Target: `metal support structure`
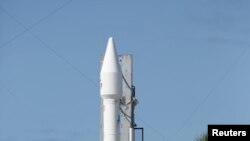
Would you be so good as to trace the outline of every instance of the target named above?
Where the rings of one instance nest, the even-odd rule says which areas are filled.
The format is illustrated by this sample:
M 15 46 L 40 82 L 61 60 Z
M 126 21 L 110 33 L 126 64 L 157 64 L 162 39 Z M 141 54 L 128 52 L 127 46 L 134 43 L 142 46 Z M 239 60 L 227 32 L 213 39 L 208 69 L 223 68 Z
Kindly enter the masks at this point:
M 141 136 L 142 140 L 140 141 L 144 141 L 144 128 L 140 127 L 141 128 L 133 128 L 136 130 L 141 130 L 142 134 L 142 138 Z
M 132 113 L 135 113 L 133 112 L 132 111 L 132 104 L 134 100 L 133 96 L 132 98 L 133 76 L 133 58 L 131 54 L 125 54 L 119 56 L 119 59 L 122 71 L 123 77 L 123 90 L 121 106 L 121 120 L 120 133 L 121 131 L 120 138 L 121 136 L 120 141 L 134 141 L 134 129 L 132 128 L 131 130 L 133 119 L 134 119 Z
M 135 105 L 135 86 L 132 86 L 131 89 L 132 93 L 131 91 L 131 102 L 132 100 L 131 107 L 131 123 L 130 127 L 133 128 L 135 127 L 134 113 Z
M 131 105 L 131 120 L 130 127 L 129 131 L 130 130 L 129 135 L 130 139 L 129 137 L 129 141 L 135 141 L 135 133 L 134 129 L 136 125 L 135 122 L 134 114 L 135 106 L 135 86 L 132 86 L 131 89 L 131 102 L 132 100 Z

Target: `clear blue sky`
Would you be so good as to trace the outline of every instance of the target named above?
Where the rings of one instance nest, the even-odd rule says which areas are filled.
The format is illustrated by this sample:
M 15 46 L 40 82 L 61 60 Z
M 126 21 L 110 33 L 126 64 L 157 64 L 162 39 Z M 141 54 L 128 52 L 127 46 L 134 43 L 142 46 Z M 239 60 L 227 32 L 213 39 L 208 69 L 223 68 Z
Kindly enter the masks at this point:
M 192 141 L 200 134 L 206 130 L 208 124 L 224 123 L 229 124 L 246 124 L 250 122 L 250 86 L 250 40 L 250 2 L 246 0 L 201 0 L 129 1 L 123 2 L 111 1 L 55 0 L 0 0 L 0 9 L 0 141 L 99 141 L 99 74 L 100 68 L 99 64 L 100 56 L 104 53 L 108 37 L 114 36 L 119 54 L 132 53 L 134 57 L 134 83 L 137 88 L 137 96 L 140 103 L 136 108 L 136 123 L 145 128 L 145 140 L 170 141 Z

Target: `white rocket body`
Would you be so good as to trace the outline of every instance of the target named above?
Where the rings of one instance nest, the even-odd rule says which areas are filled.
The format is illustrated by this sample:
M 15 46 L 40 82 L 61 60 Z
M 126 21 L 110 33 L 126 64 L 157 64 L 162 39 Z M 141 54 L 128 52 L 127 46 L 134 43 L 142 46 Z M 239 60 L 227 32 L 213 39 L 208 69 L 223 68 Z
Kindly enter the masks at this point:
M 105 55 L 104 57 L 102 66 L 100 74 L 100 93 L 101 97 L 103 100 L 103 141 L 119 141 L 119 114 L 120 108 L 119 110 L 120 101 L 122 94 L 122 74 L 115 47 L 114 43 L 113 38 L 109 38 L 109 39 Z

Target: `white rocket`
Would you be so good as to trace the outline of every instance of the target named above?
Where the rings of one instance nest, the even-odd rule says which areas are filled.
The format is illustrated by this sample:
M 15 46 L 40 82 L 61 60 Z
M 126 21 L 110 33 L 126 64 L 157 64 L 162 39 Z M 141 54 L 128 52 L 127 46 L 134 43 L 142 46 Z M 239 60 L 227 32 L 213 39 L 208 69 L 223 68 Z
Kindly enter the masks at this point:
M 121 68 L 119 63 L 117 54 L 113 38 L 111 36 L 108 41 L 106 52 L 103 61 L 100 74 L 100 94 L 103 101 L 103 131 L 103 141 L 119 141 L 119 121 L 120 107 L 119 109 L 120 104 L 120 100 L 122 96 L 122 75 Z

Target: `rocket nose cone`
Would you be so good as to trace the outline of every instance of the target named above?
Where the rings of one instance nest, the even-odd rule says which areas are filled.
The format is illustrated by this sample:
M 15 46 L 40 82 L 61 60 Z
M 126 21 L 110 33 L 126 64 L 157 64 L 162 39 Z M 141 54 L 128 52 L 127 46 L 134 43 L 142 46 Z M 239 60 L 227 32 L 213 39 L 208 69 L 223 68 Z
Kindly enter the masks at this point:
M 108 98 L 119 99 L 121 98 L 122 90 L 122 76 L 121 67 L 119 63 L 117 54 L 113 38 L 111 36 L 108 41 L 107 47 L 103 61 L 101 70 L 100 75 L 100 94 L 102 97 L 103 98 Z
M 101 72 L 121 72 L 120 66 L 118 60 L 117 54 L 114 41 L 113 37 L 110 37 L 108 41 L 108 42 L 105 54 L 103 61 Z

